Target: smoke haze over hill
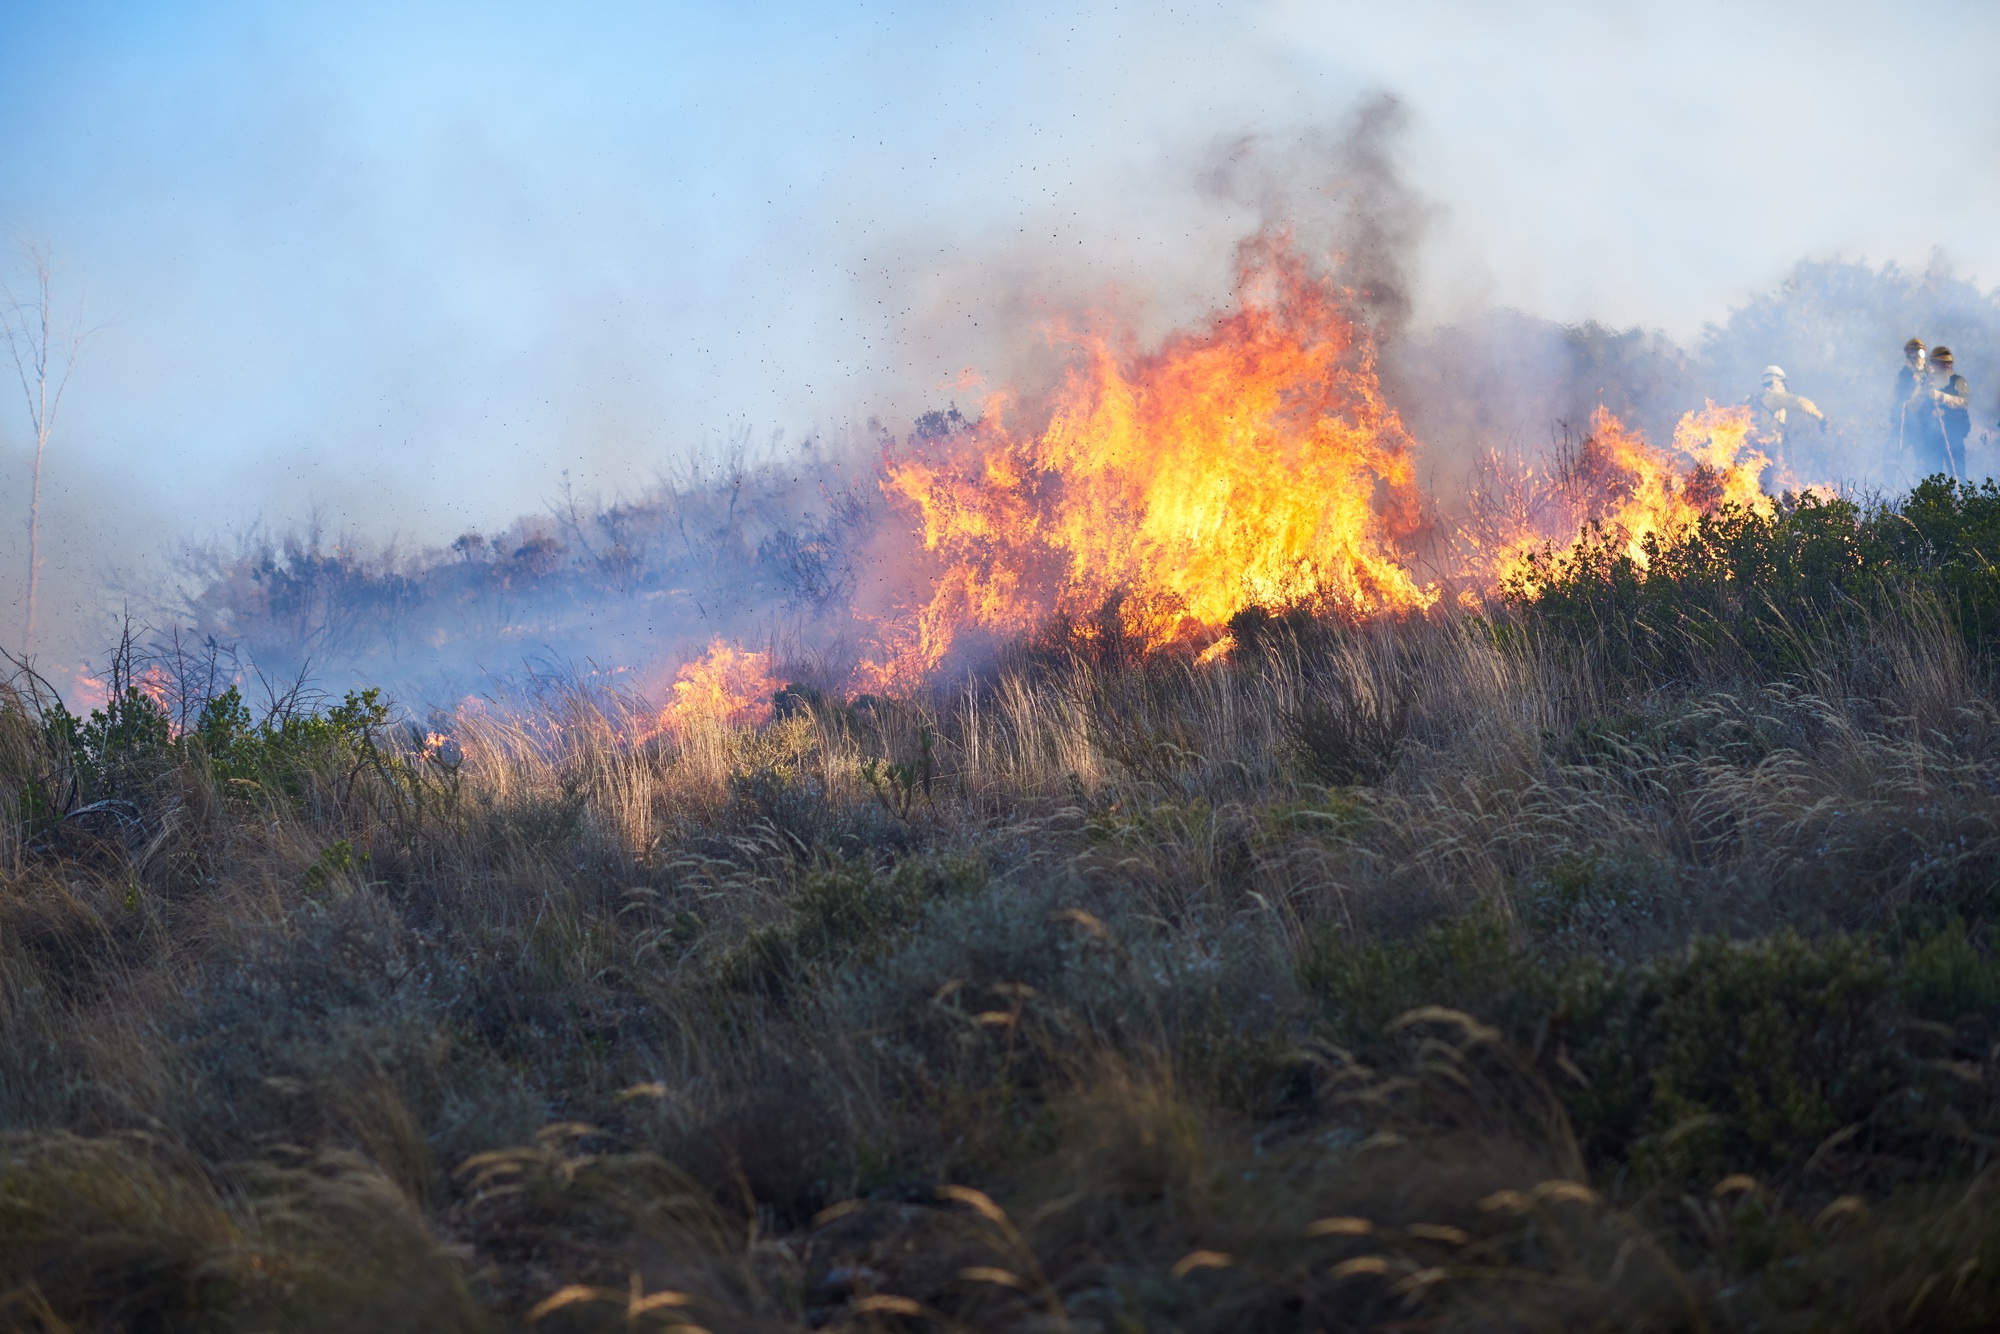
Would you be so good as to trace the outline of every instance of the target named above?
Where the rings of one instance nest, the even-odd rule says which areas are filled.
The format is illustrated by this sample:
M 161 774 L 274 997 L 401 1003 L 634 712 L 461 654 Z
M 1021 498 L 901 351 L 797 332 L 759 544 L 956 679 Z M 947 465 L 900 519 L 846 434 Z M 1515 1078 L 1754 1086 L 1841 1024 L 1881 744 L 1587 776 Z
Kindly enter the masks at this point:
M 0 150 L 0 227 L 52 243 L 65 296 L 86 290 L 98 327 L 50 455 L 51 658 L 72 663 L 104 644 L 118 606 L 210 624 L 277 658 L 309 651 L 325 670 L 452 686 L 535 659 L 633 664 L 639 644 L 670 661 L 723 614 L 728 633 L 779 633 L 787 552 L 820 549 L 843 497 L 874 506 L 872 417 L 903 438 L 921 413 L 1055 380 L 1062 362 L 1042 327 L 1084 309 L 1115 312 L 1145 341 L 1223 305 L 1237 239 L 1280 214 L 1388 261 L 1382 375 L 1441 482 L 1480 447 L 1535 449 L 1603 401 L 1657 439 L 1702 398 L 1737 401 L 1774 360 L 1833 420 L 1799 462 L 1818 477 L 1886 487 L 1908 479 L 1875 430 L 1896 347 L 1912 333 L 1957 346 L 1983 422 L 1995 413 L 1993 158 L 2000 131 L 1978 56 L 1998 35 L 1990 9 L 1966 5 L 1911 24 L 1860 6 L 1537 6 L 1494 17 L 1472 7 L 1208 5 L 1142 18 L 1116 10 L 900 12 L 580 6 L 560 17 L 512 10 L 204 6 L 5 10 L 20 75 L 0 95 L 12 132 Z M 476 561 L 556 562 L 531 579 L 553 589 L 643 530 L 648 562 L 691 543 L 677 515 L 740 447 L 769 462 L 728 566 L 757 596 L 725 614 L 665 564 L 646 567 L 697 606 L 665 623 L 568 591 L 559 616 L 531 598 L 477 611 L 489 630 L 445 629 L 457 655 L 437 659 L 435 599 Z M 302 621 L 293 647 L 250 612 L 264 543 L 275 570 L 411 581 L 343 629 Z M 1403 126 L 1341 159 L 1349 120 L 1392 88 Z M 0 614 L 16 617 L 24 555 L 13 519 L 0 526 Z M 0 414 L 6 495 L 26 476 L 21 425 Z M 1338 193 L 1390 167 L 1401 193 Z M 168 556 L 191 538 L 206 556 L 170 570 Z M 450 544 L 472 529 L 487 536 L 476 557 Z

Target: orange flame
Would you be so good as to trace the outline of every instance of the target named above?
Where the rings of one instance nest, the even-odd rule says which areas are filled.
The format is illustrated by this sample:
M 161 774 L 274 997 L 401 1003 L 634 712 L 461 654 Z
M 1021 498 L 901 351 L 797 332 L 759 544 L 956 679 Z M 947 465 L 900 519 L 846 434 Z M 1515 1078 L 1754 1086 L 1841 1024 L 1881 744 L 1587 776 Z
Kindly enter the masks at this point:
M 774 711 L 772 697 L 781 686 L 773 675 L 770 653 L 741 650 L 716 638 L 704 656 L 682 667 L 672 687 L 673 696 L 660 716 L 660 729 L 679 733 L 705 722 L 732 726 L 757 726 L 769 721 Z
M 1081 348 L 1040 434 L 1015 434 L 1004 421 L 1007 399 L 993 398 L 976 427 L 910 458 L 885 458 L 884 491 L 916 519 L 923 544 L 940 566 L 933 593 L 908 623 L 884 627 L 890 662 L 872 666 L 885 683 L 934 668 L 965 628 L 1020 633 L 1052 615 L 1091 616 L 1116 600 L 1121 627 L 1149 647 L 1214 642 L 1231 615 L 1246 606 L 1308 603 L 1357 615 L 1427 608 L 1439 594 L 1412 576 L 1398 548 L 1420 526 L 1411 437 L 1379 389 L 1373 339 L 1353 313 L 1345 291 L 1312 271 L 1282 233 L 1253 238 L 1241 251 L 1235 308 L 1197 332 L 1177 334 L 1151 354 L 1134 354 L 1101 336 L 1065 335 Z
M 1519 508 L 1543 517 L 1542 523 L 1524 519 L 1484 566 L 1502 582 L 1528 589 L 1534 585 L 1529 557 L 1544 548 L 1568 548 L 1593 523 L 1643 569 L 1649 562 L 1647 538 L 1671 536 L 1725 505 L 1767 515 L 1773 504 L 1760 485 L 1771 460 L 1751 444 L 1752 418 L 1749 408 L 1709 405 L 1683 415 L 1674 431 L 1674 453 L 1654 447 L 1601 406 L 1593 413 L 1589 435 L 1552 479 L 1528 479 L 1557 494 L 1554 504 L 1527 503 Z
M 93 668 L 86 663 L 76 665 L 69 673 L 67 688 L 58 693 L 79 714 L 105 709 L 111 701 L 111 672 Z M 126 683 L 171 714 L 176 696 L 175 682 L 165 667 L 157 663 L 148 663 Z
M 1633 479 L 1626 498 L 1602 523 L 1606 530 L 1624 537 L 1628 553 L 1642 568 L 1647 564 L 1646 537 L 1673 534 L 1724 503 L 1767 511 L 1770 503 L 1760 490 L 1759 479 L 1770 460 L 1747 443 L 1752 416 L 1746 407 L 1718 408 L 1711 402 L 1702 411 L 1686 413 L 1675 427 L 1674 447 L 1694 461 L 1691 469 L 1681 468 L 1669 454 L 1652 447 L 1600 406 L 1593 417 L 1593 433 L 1610 458 Z
M 103 709 L 109 698 L 109 685 L 102 674 L 96 672 L 87 664 L 78 664 L 70 675 L 68 689 L 61 692 L 68 703 L 79 715 L 87 715 L 92 709 Z

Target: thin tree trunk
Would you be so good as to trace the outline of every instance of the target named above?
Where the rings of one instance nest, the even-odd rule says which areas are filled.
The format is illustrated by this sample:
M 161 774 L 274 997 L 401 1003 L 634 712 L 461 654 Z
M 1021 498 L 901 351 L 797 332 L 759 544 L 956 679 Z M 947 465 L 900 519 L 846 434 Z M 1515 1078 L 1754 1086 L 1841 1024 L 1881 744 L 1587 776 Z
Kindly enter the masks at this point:
M 43 562 L 40 549 L 40 506 L 46 450 L 63 393 L 73 371 L 84 335 L 81 323 L 82 303 L 79 299 L 76 322 L 65 331 L 54 328 L 50 265 L 46 253 L 37 246 L 27 251 L 35 278 L 35 299 L 32 306 L 18 299 L 1 281 L 0 332 L 4 332 L 25 399 L 35 439 L 29 522 L 29 555 L 24 652 L 31 654 L 35 644 L 39 604 L 39 581 Z M 56 382 L 51 395 L 52 357 Z
M 36 631 L 40 569 L 42 565 L 40 554 L 40 504 L 43 470 L 48 432 L 46 375 L 38 386 L 40 400 L 36 417 L 36 450 L 32 478 L 29 536 L 29 568 L 24 651 L 28 656 L 33 654 Z

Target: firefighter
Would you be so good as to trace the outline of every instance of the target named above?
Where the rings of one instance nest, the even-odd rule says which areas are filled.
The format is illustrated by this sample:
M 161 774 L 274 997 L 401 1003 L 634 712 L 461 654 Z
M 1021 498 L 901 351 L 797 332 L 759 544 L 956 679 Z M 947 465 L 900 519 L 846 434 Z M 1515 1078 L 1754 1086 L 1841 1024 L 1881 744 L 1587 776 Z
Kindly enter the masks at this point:
M 1763 369 L 1761 390 L 1748 400 L 1754 416 L 1753 430 L 1755 441 L 1770 457 L 1781 472 L 1787 463 L 1786 446 L 1793 430 L 1807 417 L 1814 419 L 1822 432 L 1826 429 L 1826 417 L 1811 400 L 1789 392 L 1786 386 L 1786 374 L 1780 366 L 1772 365 Z
M 1913 337 L 1904 345 L 1905 365 L 1897 372 L 1895 398 L 1896 405 L 1895 435 L 1899 447 L 1906 450 L 1915 450 L 1923 436 L 1924 422 L 1929 418 L 1927 349 L 1921 339 Z
M 1944 450 L 1946 469 L 1953 477 L 1963 479 L 1966 475 L 1965 443 L 1970 432 L 1969 385 L 1965 378 L 1955 372 L 1953 353 L 1948 347 L 1939 346 L 1931 350 L 1929 358 L 1929 395 Z

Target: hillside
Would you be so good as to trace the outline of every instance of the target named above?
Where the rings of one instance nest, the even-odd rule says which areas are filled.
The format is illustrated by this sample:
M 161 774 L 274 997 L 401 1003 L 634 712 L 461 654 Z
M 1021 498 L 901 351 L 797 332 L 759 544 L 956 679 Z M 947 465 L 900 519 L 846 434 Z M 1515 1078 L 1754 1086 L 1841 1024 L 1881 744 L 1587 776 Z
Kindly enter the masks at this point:
M 0 706 L 0 1126 L 0 1312 L 24 1329 L 954 1329 L 1989 1328 L 2000 1315 L 2000 1203 L 1984 1188 L 2000 1090 L 2000 716 L 1994 693 L 2000 491 L 1932 482 L 1887 508 L 1808 499 L 1762 514 L 1724 508 L 1632 555 L 1617 541 L 1552 549 L 1492 608 L 1353 620 L 1270 608 L 1235 616 L 1229 653 L 1203 662 L 1119 637 L 1116 622 L 1047 624 L 967 681 L 895 700 L 784 689 L 765 724 L 659 726 L 637 699 L 585 683 L 413 732 L 376 696 L 278 698 L 260 717 L 234 692 L 123 690 L 148 664 L 128 654 L 106 709 L 79 720 L 24 674 Z

